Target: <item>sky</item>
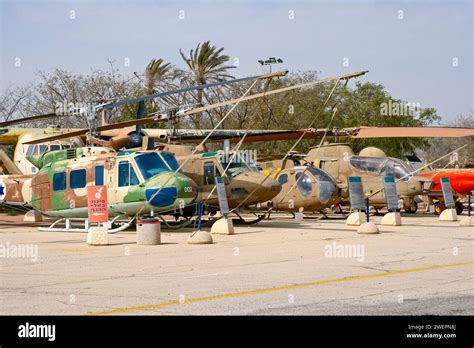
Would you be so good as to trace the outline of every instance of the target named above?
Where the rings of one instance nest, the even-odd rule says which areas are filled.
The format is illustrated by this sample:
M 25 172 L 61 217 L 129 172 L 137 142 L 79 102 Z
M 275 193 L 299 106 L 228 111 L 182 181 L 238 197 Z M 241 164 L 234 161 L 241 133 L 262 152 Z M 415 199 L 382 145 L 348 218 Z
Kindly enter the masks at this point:
M 383 84 L 393 97 L 425 107 L 435 107 L 445 123 L 453 120 L 460 115 L 471 115 L 473 111 L 473 25 L 473 0 L 456 1 L 383 1 L 356 0 L 348 1 L 213 1 L 209 0 L 189 1 L 128 1 L 0 0 L 0 92 L 10 87 L 23 86 L 38 81 L 37 72 L 62 68 L 78 73 L 90 73 L 92 69 L 109 69 L 107 59 L 111 59 L 122 74 L 131 74 L 135 71 L 143 72 L 150 59 L 160 57 L 180 67 L 186 68 L 179 54 L 180 47 L 186 54 L 200 42 L 208 40 L 224 50 L 239 67 L 231 72 L 238 77 L 260 74 L 263 70 L 257 60 L 275 57 L 283 59 L 284 63 L 277 67 L 293 71 L 314 70 L 320 72 L 320 77 L 328 77 L 360 70 L 370 70 L 361 80 Z

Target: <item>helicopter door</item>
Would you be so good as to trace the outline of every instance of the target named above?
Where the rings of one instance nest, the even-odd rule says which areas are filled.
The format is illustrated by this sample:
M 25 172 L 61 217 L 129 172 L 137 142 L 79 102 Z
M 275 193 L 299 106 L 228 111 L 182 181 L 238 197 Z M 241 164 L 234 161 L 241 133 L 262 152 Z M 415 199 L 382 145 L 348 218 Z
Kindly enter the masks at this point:
M 52 185 L 50 178 L 46 175 L 37 175 L 32 181 L 32 194 L 33 192 L 32 199 L 38 201 L 40 210 L 44 211 L 51 210 L 51 205 Z M 65 173 L 64 175 L 64 181 L 65 179 Z
M 124 203 L 124 197 L 128 194 L 131 187 L 139 184 L 140 182 L 137 175 L 133 165 L 127 160 L 119 160 L 116 166 L 116 170 L 115 183 L 113 193 L 113 203 L 118 204 Z
M 278 206 L 284 209 L 288 208 L 291 210 L 298 211 L 299 206 L 298 205 L 300 200 L 300 195 L 297 187 L 292 187 L 296 184 L 295 174 L 294 170 L 288 173 L 288 180 L 284 187 L 287 189 L 281 191 L 283 192 L 282 199 L 278 199 Z
M 203 163 L 203 177 L 202 186 L 203 184 L 202 190 L 203 196 L 202 194 L 202 199 L 207 199 L 209 195 L 213 189 L 216 183 L 216 178 L 215 180 L 216 175 L 220 175 L 216 169 L 214 161 L 208 161 Z M 215 189 L 209 199 L 217 199 L 217 192 Z

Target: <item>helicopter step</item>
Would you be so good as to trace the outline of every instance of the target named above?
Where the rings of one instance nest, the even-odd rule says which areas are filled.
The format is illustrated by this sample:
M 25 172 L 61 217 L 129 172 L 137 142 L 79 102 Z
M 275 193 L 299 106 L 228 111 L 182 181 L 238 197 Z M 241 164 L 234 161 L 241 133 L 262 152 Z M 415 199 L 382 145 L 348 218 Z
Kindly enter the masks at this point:
M 62 218 L 53 222 L 50 226 L 46 227 L 38 227 L 38 231 L 51 232 L 72 232 L 87 233 L 92 226 L 88 219 L 84 218 Z M 115 233 L 126 230 L 128 228 L 134 223 L 134 219 L 128 220 L 119 220 L 125 216 L 119 215 L 112 220 L 108 222 L 108 233 Z

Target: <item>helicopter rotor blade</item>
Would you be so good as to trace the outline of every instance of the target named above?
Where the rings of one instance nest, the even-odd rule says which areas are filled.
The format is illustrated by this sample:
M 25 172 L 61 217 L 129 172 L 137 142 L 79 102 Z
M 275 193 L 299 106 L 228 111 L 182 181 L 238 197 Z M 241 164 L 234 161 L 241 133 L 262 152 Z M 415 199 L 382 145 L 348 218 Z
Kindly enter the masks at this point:
M 97 131 L 101 132 L 107 130 L 120 129 L 132 126 L 141 125 L 162 121 L 159 116 L 154 116 L 156 117 L 151 117 L 139 119 L 125 121 L 113 124 L 106 125 L 97 127 Z M 48 142 L 56 140 L 66 139 L 71 137 L 84 136 L 89 132 L 89 129 L 84 128 L 76 131 L 62 134 L 33 140 L 23 144 L 36 144 Z
M 369 71 L 360 71 L 362 72 L 357 72 L 340 76 L 327 78 L 319 80 L 309 82 L 281 88 L 263 92 L 251 95 L 241 98 L 230 100 L 214 104 L 204 106 L 192 109 L 182 114 L 185 115 L 190 115 L 213 109 L 224 106 L 236 103 L 240 99 L 241 102 L 259 98 L 293 90 L 298 89 L 311 87 L 318 84 L 324 83 L 338 79 L 345 80 L 361 76 Z
M 47 114 L 37 115 L 33 116 L 19 119 L 15 119 L 2 122 L 0 122 L 0 127 L 8 127 L 14 125 L 20 124 L 37 121 L 45 120 L 60 117 L 64 117 L 63 115 L 59 115 L 55 113 L 51 113 Z
M 205 89 L 213 87 L 236 83 L 246 81 L 258 79 L 266 79 L 281 76 L 285 76 L 289 71 L 279 71 L 273 73 L 241 78 L 235 79 L 216 82 L 203 85 L 194 86 L 183 88 L 177 90 L 157 93 L 150 95 L 127 99 L 97 106 L 96 110 L 111 109 L 122 105 L 139 102 L 172 95 L 192 91 Z
M 82 136 L 86 135 L 89 130 L 87 129 L 81 129 L 79 130 L 65 133 L 53 136 L 37 139 L 30 141 L 22 143 L 26 145 L 31 144 L 38 144 L 48 142 L 76 137 Z
M 354 138 L 384 138 L 389 137 L 398 138 L 421 137 L 447 137 L 452 138 L 474 136 L 474 128 L 443 127 L 365 127 L 361 126 L 356 134 L 351 137 Z

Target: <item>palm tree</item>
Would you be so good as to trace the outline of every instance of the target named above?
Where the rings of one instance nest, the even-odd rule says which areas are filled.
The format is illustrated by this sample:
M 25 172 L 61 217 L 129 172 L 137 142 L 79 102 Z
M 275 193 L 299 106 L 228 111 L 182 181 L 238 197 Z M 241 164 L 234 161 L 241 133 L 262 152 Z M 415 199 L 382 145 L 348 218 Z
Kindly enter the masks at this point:
M 221 53 L 225 48 L 218 48 L 215 46 L 210 44 L 210 41 L 206 41 L 198 44 L 195 50 L 191 48 L 189 56 L 187 58 L 181 49 L 180 50 L 181 56 L 186 63 L 193 74 L 193 78 L 197 84 L 202 85 L 211 82 L 221 81 L 233 77 L 227 73 L 227 70 L 236 66 L 224 65 L 229 61 L 230 57 Z M 202 90 L 197 91 L 197 102 L 202 105 L 203 102 L 204 94 Z M 196 127 L 200 127 L 201 123 L 202 115 L 195 118 Z
M 163 81 L 166 77 L 166 76 L 170 71 L 172 67 L 170 63 L 162 64 L 164 63 L 163 59 L 152 59 L 146 68 L 145 72 L 146 82 L 146 86 L 147 94 L 150 95 L 154 93 L 154 88 L 157 82 Z

